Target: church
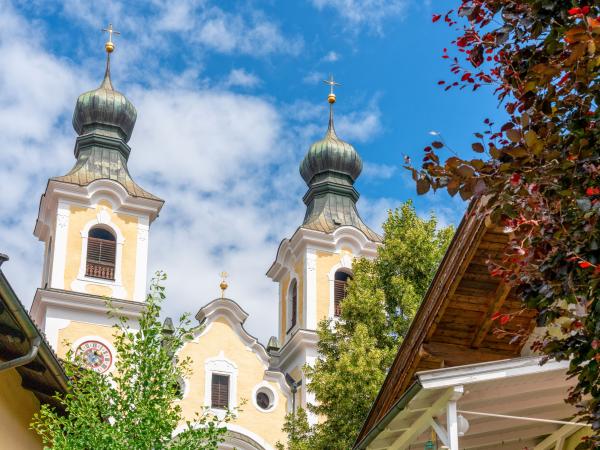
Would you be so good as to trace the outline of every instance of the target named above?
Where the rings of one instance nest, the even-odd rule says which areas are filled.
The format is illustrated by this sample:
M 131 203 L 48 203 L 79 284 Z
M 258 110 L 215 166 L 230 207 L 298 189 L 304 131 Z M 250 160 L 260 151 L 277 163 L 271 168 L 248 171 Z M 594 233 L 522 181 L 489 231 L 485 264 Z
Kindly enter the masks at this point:
M 355 257 L 375 257 L 381 238 L 362 221 L 356 206 L 359 195 L 353 184 L 362 171 L 362 161 L 354 147 L 337 136 L 334 126 L 333 107 L 336 99 L 331 81 L 329 121 L 323 138 L 311 145 L 300 165 L 300 174 L 309 188 L 305 194 L 306 214 L 293 235 L 282 240 L 266 275 L 280 287 L 278 297 L 270 300 L 279 311 L 277 328 L 266 346 L 245 330 L 244 323 L 248 316 L 243 307 L 243 298 L 237 301 L 226 297 L 226 283 L 222 282 L 223 295 L 205 304 L 197 313 L 198 333 L 180 351 L 180 356 L 192 358 L 192 375 L 181 381 L 182 393 L 181 405 L 186 417 L 191 418 L 203 405 L 219 416 L 244 404 L 235 420 L 228 425 L 227 439 L 221 448 L 247 450 L 273 450 L 277 441 L 286 442 L 282 428 L 286 414 L 296 407 L 313 401 L 302 368 L 317 358 L 317 324 L 323 319 L 337 317 Z M 72 122 L 77 135 L 74 146 L 75 164 L 65 175 L 50 178 L 41 197 L 34 235 L 45 247 L 41 288 L 37 289 L 30 313 L 60 359 L 71 349 L 81 355 L 91 369 L 105 374 L 114 369 L 116 356 L 113 344 L 113 331 L 105 301 L 108 296 L 115 307 L 134 322 L 144 307 L 147 283 L 148 246 L 152 225 L 157 218 L 165 201 L 139 186 L 128 170 L 127 161 L 133 150 L 128 144 L 136 122 L 137 110 L 126 96 L 114 88 L 110 71 L 110 56 L 115 46 L 110 38 L 106 45 L 107 59 L 104 77 L 98 88 L 80 95 L 76 103 Z

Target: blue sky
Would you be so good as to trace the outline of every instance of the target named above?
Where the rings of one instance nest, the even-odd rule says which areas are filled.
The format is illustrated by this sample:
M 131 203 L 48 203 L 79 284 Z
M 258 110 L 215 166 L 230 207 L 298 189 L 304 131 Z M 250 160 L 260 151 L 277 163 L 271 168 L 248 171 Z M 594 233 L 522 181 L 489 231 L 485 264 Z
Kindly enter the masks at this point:
M 66 0 L 62 2 L 0 0 L 0 47 L 5 59 L 0 71 L 0 116 L 2 160 L 0 201 L 0 250 L 12 256 L 5 269 L 24 303 L 29 305 L 41 275 L 42 246 L 32 235 L 39 199 L 48 177 L 66 173 L 73 164 L 74 131 L 69 123 L 77 95 L 98 85 L 103 73 L 105 36 L 99 31 L 110 22 L 123 34 L 117 38 L 112 67 L 115 87 L 126 94 L 138 108 L 138 120 L 131 142 L 130 170 L 137 182 L 167 202 L 151 231 L 151 269 L 163 268 L 169 272 L 167 313 L 195 312 L 218 294 L 218 275 L 223 269 L 231 273 L 229 295 L 251 313 L 247 328 L 263 341 L 276 332 L 276 286 L 264 276 L 283 237 L 290 236 L 303 219 L 304 206 L 300 200 L 306 189 L 298 173 L 298 165 L 311 142 L 325 133 L 327 118 L 327 89 L 321 81 L 330 71 L 342 85 L 337 91 L 336 124 L 339 136 L 355 145 L 366 166 L 356 185 L 362 196 L 358 206 L 367 223 L 378 230 L 387 210 L 413 198 L 422 215 L 434 210 L 442 222 L 457 224 L 466 205 L 441 193 L 418 198 L 407 171 L 400 167 L 405 153 L 418 162 L 435 129 L 458 151 L 470 148 L 472 133 L 481 129 L 482 119 L 499 114 L 491 92 L 444 92 L 436 81 L 450 78 L 447 62 L 440 57 L 453 35 L 446 25 L 430 23 L 432 14 L 451 8 L 454 3 L 407 0 L 350 0 L 244 1 L 176 0 L 165 2 Z

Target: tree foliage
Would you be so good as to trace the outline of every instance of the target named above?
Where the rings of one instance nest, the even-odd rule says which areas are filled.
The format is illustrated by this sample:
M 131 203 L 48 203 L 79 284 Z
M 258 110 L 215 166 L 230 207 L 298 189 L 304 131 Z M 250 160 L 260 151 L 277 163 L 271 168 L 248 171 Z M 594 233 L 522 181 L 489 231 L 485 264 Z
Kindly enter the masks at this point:
M 319 357 L 313 367 L 305 367 L 305 372 L 309 381 L 308 389 L 315 393 L 316 403 L 308 405 L 309 410 L 322 419 L 305 437 L 305 442 L 309 442 L 312 449 L 347 449 L 351 447 L 383 382 L 401 341 L 425 293 L 450 240 L 453 231 L 451 227 L 438 229 L 438 223 L 434 215 L 427 220 L 419 218 L 411 202 L 407 202 L 401 208 L 390 212 L 385 224 L 383 244 L 374 260 L 358 259 L 353 263 L 353 278 L 349 283 L 347 295 L 341 305 L 341 315 L 337 321 L 323 320 L 318 327 L 319 341 L 318 345 Z M 302 426 L 303 421 L 299 420 L 295 426 Z M 303 448 L 290 446 L 290 450 Z
M 124 449 L 141 450 L 170 449 L 174 450 L 217 449 L 219 443 L 223 441 L 226 430 L 219 419 L 203 411 L 197 413 L 193 421 L 184 421 L 179 403 L 179 380 L 189 375 L 189 359 L 178 361 L 174 355 L 192 335 L 187 316 L 182 317 L 178 326 L 170 330 L 164 329 L 159 319 L 162 302 L 165 297 L 164 288 L 159 284 L 166 276 L 159 271 L 151 284 L 146 306 L 139 320 L 139 328 L 132 329 L 125 318 L 121 317 L 115 326 L 114 343 L 117 355 L 114 371 L 108 374 L 101 374 L 85 368 L 71 351 L 67 356 L 65 369 L 69 378 L 69 391 L 64 395 L 57 395 L 56 399 L 64 410 L 64 414 L 45 404 L 33 419 L 32 427 L 41 437 L 46 446 L 55 450 L 86 450 L 93 449 L 120 450 Z M 175 430 L 182 425 L 183 431 L 173 438 Z M 231 416 L 229 412 L 223 421 L 228 421 Z
M 471 87 L 475 90 L 484 84 L 492 85 L 509 118 L 506 123 L 496 124 L 486 118 L 483 132 L 476 134 L 472 149 L 478 156 L 464 158 L 454 154 L 442 161 L 440 155 L 450 148 L 440 140 L 425 148 L 422 168 L 411 168 L 419 194 L 432 189 L 445 189 L 452 195 L 459 193 L 463 199 L 477 198 L 480 214 L 503 226 L 511 238 L 503 260 L 490 262 L 492 275 L 502 278 L 516 286 L 525 306 L 537 308 L 541 322 L 550 330 L 537 346 L 556 359 L 570 359 L 569 374 L 577 378 L 579 384 L 569 392 L 568 401 L 578 407 L 580 418 L 593 424 L 596 435 L 585 445 L 600 446 L 600 238 L 598 219 L 600 212 L 600 180 L 598 103 L 600 99 L 599 68 L 600 22 L 598 1 L 584 0 L 579 3 L 569 0 L 462 0 L 457 10 L 433 17 L 433 22 L 442 21 L 459 31 L 452 50 L 444 49 L 443 57 L 451 60 L 451 70 L 458 78 L 452 82 L 438 82 L 447 89 Z

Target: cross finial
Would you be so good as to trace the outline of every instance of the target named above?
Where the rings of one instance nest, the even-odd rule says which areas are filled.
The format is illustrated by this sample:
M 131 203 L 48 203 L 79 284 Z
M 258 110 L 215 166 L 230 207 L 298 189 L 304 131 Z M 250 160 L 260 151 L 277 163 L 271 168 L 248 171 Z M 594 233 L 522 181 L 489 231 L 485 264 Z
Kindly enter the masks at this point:
M 105 44 L 105 48 L 108 54 L 113 52 L 115 47 L 113 42 L 112 40 L 113 34 L 118 35 L 122 34 L 118 31 L 114 30 L 112 25 L 113 24 L 109 23 L 108 27 L 101 30 L 104 32 L 107 32 L 109 36 L 108 40 Z
M 341 86 L 341 84 L 335 81 L 332 74 L 330 74 L 328 80 L 322 80 L 325 84 L 329 85 L 330 89 L 330 92 L 328 98 L 329 103 L 333 104 L 336 101 L 336 97 L 334 91 L 334 87 L 337 86 Z
M 222 279 L 220 285 L 219 285 L 221 289 L 221 298 L 224 298 L 225 292 L 228 287 L 228 285 L 226 281 L 227 276 L 228 278 L 228 273 L 223 271 L 220 275 Z

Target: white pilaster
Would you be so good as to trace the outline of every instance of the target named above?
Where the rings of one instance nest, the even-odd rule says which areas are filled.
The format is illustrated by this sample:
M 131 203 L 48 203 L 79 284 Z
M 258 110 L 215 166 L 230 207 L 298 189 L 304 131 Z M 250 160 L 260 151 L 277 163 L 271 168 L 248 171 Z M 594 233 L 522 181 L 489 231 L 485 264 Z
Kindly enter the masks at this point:
M 149 221 L 148 217 L 138 217 L 137 236 L 136 264 L 135 279 L 135 286 L 133 300 L 138 301 L 144 301 L 146 294 L 147 263 L 148 261 L 148 245 L 149 225 Z
M 54 261 L 52 265 L 51 284 L 51 288 L 64 289 L 64 276 L 66 264 L 67 249 L 68 231 L 70 212 L 70 208 L 68 203 L 59 200 L 57 207 L 54 246 Z
M 306 283 L 305 292 L 305 316 L 306 314 L 305 320 L 306 328 L 310 330 L 316 330 L 317 326 L 317 259 L 316 250 L 313 248 L 307 248 L 306 251 L 305 276 Z

